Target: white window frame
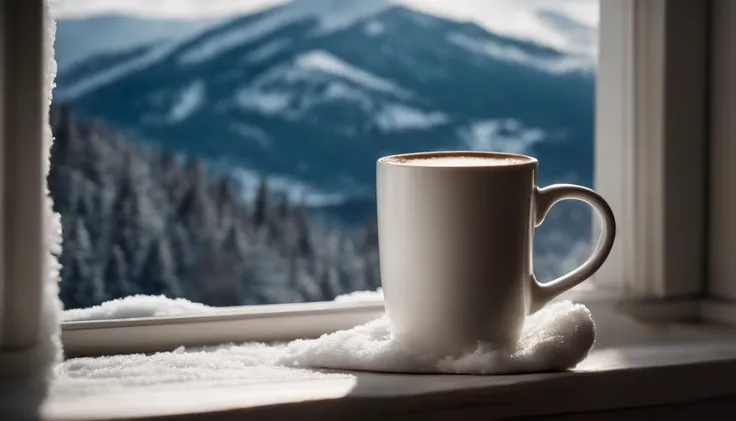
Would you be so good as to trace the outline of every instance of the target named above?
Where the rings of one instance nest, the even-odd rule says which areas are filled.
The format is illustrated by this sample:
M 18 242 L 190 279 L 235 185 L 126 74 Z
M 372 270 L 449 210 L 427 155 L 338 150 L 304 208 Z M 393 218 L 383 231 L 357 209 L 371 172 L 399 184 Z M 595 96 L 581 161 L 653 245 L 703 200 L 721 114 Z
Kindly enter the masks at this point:
M 615 290 L 632 299 L 668 299 L 699 296 L 705 289 L 706 151 L 707 34 L 708 2 L 660 0 L 601 1 L 600 44 L 597 82 L 595 187 L 608 201 L 616 215 L 618 231 L 614 249 L 594 280 L 598 285 Z
M 689 299 L 705 291 L 706 148 L 705 144 L 706 40 L 706 2 L 662 0 L 601 0 L 599 67 L 597 81 L 595 177 L 596 188 L 611 204 L 620 227 L 614 251 L 592 282 L 596 287 L 612 291 L 614 299 L 632 302 L 647 300 L 660 304 L 674 298 Z M 2 156 L 0 163 L 0 276 L 0 350 L 32 348 L 37 338 L 42 281 L 45 275 L 43 199 L 43 114 L 47 112 L 42 97 L 43 11 L 42 0 L 30 0 L 5 3 L 5 25 L 0 26 L 0 42 L 23 38 L 24 49 L 14 49 L 12 59 L 3 60 L 2 78 L 4 121 L 0 121 Z M 316 335 L 352 326 L 377 316 L 383 309 L 382 303 L 322 303 L 239 307 L 206 314 L 169 317 L 62 323 L 62 337 L 67 355 L 150 351 L 184 345 L 253 340 L 279 340 Z M 694 312 L 697 306 L 678 303 L 676 312 Z M 590 292 L 567 294 L 584 302 L 591 299 Z M 674 48 L 684 40 L 694 48 Z M 607 301 L 611 297 L 605 294 L 597 300 Z M 0 55 L 10 55 L 7 47 Z

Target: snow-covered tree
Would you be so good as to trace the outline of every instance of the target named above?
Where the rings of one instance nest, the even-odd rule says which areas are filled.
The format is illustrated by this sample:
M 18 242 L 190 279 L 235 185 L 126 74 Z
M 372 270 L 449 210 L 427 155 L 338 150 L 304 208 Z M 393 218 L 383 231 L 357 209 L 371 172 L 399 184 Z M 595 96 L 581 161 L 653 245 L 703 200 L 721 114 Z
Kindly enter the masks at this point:
M 114 208 L 115 235 L 113 237 L 113 242 L 119 245 L 125 256 L 130 276 L 137 277 L 141 265 L 150 245 L 152 239 L 159 235 L 163 228 L 164 221 L 162 215 L 153 202 L 149 193 L 150 181 L 144 166 L 132 152 L 125 156 L 123 168 Z
M 215 199 L 219 222 L 219 229 L 225 232 L 232 226 L 236 217 L 236 204 L 237 200 L 235 192 L 236 188 L 232 180 L 228 178 L 222 178 L 216 185 L 215 190 Z
M 49 182 L 55 210 L 61 214 L 65 246 L 60 257 L 62 265 L 62 299 L 67 307 L 89 306 L 105 299 L 140 293 L 179 296 L 213 305 L 260 304 L 323 300 L 358 289 L 375 288 L 378 281 L 377 244 L 373 227 L 357 230 L 326 228 L 311 216 L 306 207 L 271 189 L 266 178 L 261 179 L 254 200 L 248 201 L 238 193 L 243 189 L 236 181 L 210 171 L 203 161 L 191 159 L 186 163 L 180 156 L 143 147 L 110 128 L 78 121 L 68 107 L 52 109 L 52 125 L 57 140 L 54 145 Z
M 233 265 L 233 260 L 229 253 L 224 253 L 221 242 L 215 236 L 211 235 L 200 240 L 198 251 L 198 258 L 195 264 L 191 267 L 188 275 L 199 287 L 199 301 L 205 304 L 216 306 L 231 306 L 240 304 L 241 298 L 239 286 L 239 269 L 237 265 Z
M 177 216 L 191 234 L 192 241 L 196 242 L 203 241 L 212 235 L 217 231 L 218 223 L 217 211 L 204 168 L 201 163 L 197 161 L 190 164 L 187 169 L 188 176 L 190 180 L 190 185 L 188 189 L 180 203 Z
M 127 267 L 124 254 L 119 246 L 115 245 L 104 267 L 103 278 L 107 286 L 108 294 L 111 299 L 120 298 L 141 293 L 141 292 L 128 274 Z
M 377 223 L 375 219 L 371 219 L 366 222 L 364 227 L 360 253 L 365 262 L 364 263 L 365 280 L 367 289 L 372 290 L 377 289 L 380 285 L 379 255 L 378 248 L 378 234 Z
M 182 292 L 178 280 L 175 275 L 175 267 L 170 248 L 168 243 L 165 238 L 159 237 L 154 242 L 150 248 L 149 252 L 139 276 L 139 284 L 141 285 L 142 293 L 148 295 L 165 295 L 169 297 L 180 297 Z
M 270 202 L 269 191 L 266 178 L 262 178 L 259 185 L 256 196 L 255 201 L 254 215 L 253 218 L 255 225 L 259 227 L 264 225 L 267 220 L 267 216 L 270 210 Z
M 196 280 L 190 277 L 190 270 L 195 263 L 197 258 L 195 246 L 191 242 L 189 233 L 184 225 L 179 220 L 173 220 L 166 230 L 166 236 L 169 240 L 174 266 L 174 272 L 182 290 L 182 296 L 188 299 L 195 301 L 198 293 L 201 289 Z
M 71 253 L 62 266 L 62 283 L 61 292 L 65 303 L 70 307 L 76 308 L 92 306 L 103 302 L 107 297 L 104 283 L 92 265 L 92 253 L 90 239 L 82 218 L 76 218 L 71 226 L 71 230 L 65 234 L 65 247 L 69 249 Z
M 298 208 L 293 215 L 294 221 L 294 225 L 296 232 L 296 246 L 298 255 L 307 259 L 311 259 L 314 254 L 314 249 L 312 233 L 310 227 L 310 222 L 303 206 Z

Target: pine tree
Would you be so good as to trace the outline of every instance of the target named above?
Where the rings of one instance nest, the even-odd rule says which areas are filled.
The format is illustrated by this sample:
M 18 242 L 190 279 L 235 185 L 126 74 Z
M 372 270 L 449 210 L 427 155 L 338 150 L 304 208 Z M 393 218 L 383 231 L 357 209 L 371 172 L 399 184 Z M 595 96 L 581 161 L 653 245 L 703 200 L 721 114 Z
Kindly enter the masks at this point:
M 232 224 L 229 228 L 223 242 L 223 251 L 234 256 L 238 259 L 243 259 L 247 251 L 247 242 L 244 234 L 241 228 L 236 224 Z
M 131 281 L 128 272 L 124 254 L 119 246 L 115 245 L 113 248 L 109 258 L 106 263 L 104 271 L 104 279 L 106 283 L 110 299 L 120 298 L 141 293 Z
M 295 301 L 295 294 L 292 288 L 289 269 L 290 269 L 288 256 L 281 253 L 278 249 L 271 246 L 267 243 L 262 243 L 250 248 L 246 263 L 246 278 L 251 285 L 251 288 L 259 292 L 257 299 L 259 304 L 286 303 Z
M 116 226 L 116 230 L 113 243 L 118 244 L 125 256 L 129 275 L 136 277 L 152 238 L 160 234 L 163 228 L 163 218 L 159 211 L 154 205 L 147 191 L 146 186 L 150 181 L 141 164 L 133 154 L 129 153 L 126 157 L 114 207 L 116 214 L 114 219 Z
M 199 246 L 197 263 L 190 269 L 190 274 L 196 282 L 200 289 L 202 303 L 215 306 L 231 306 L 240 304 L 239 276 L 237 269 L 233 267 L 231 258 L 223 252 L 222 245 L 213 234 L 201 239 Z
M 67 308 L 86 308 L 98 304 L 97 294 L 95 290 L 87 288 L 95 285 L 91 282 L 91 272 L 89 267 L 77 258 L 73 257 L 64 265 L 63 276 L 68 285 L 72 285 L 67 289 L 62 289 L 62 296 Z
M 153 163 L 161 167 L 161 190 L 168 199 L 170 203 L 176 205 L 181 201 L 187 186 L 187 184 L 181 164 L 174 153 L 167 151 L 162 154 L 160 163 Z
M 66 235 L 64 261 L 62 269 L 62 295 L 68 306 L 81 308 L 96 305 L 104 301 L 107 297 L 104 284 L 92 266 L 90 239 L 82 218 L 75 218 L 70 230 Z
M 314 256 L 314 250 L 308 217 L 307 217 L 305 208 L 302 206 L 294 213 L 295 230 L 296 228 L 297 253 L 302 257 L 310 259 Z
M 318 276 L 320 290 L 322 291 L 319 300 L 324 301 L 332 300 L 344 291 L 340 282 L 340 276 L 336 265 L 331 265 L 323 269 Z
M 54 206 L 53 204 L 54 211 L 62 215 L 69 215 L 70 217 L 76 214 L 82 195 L 82 191 L 85 181 L 79 172 L 67 167 L 62 167 L 49 174 L 49 188 L 53 193 Z
M 76 205 L 78 192 L 76 188 L 77 184 L 76 173 L 80 166 L 79 156 L 83 153 L 83 141 L 80 136 L 76 120 L 71 116 L 68 105 L 62 105 L 55 114 L 54 117 L 58 125 L 53 131 L 54 141 L 51 148 L 50 167 L 48 178 L 49 187 L 54 197 L 54 211 L 61 213 L 71 212 L 72 206 Z
M 232 225 L 236 213 L 235 206 L 236 198 L 234 192 L 235 188 L 231 179 L 225 177 L 217 183 L 215 196 L 219 222 L 219 228 L 222 230 L 228 230 Z
M 189 234 L 184 225 L 179 220 L 173 220 L 167 229 L 166 236 L 169 240 L 170 247 L 172 254 L 172 260 L 174 267 L 174 274 L 179 281 L 183 296 L 188 299 L 196 301 L 197 293 L 201 288 L 191 276 L 191 270 L 196 262 L 196 250 L 189 238 Z
M 202 165 L 199 161 L 195 160 L 188 168 L 188 173 L 190 180 L 190 186 L 179 206 L 178 217 L 184 224 L 186 229 L 191 233 L 190 237 L 195 244 L 201 242 L 206 237 L 217 231 L 218 222 L 217 211 L 208 188 L 208 183 Z
M 267 220 L 269 209 L 269 191 L 267 181 L 265 177 L 261 179 L 255 200 L 254 222 L 257 227 L 261 227 L 264 226 Z
M 169 245 L 163 237 L 156 239 L 150 249 L 148 255 L 143 265 L 139 281 L 142 293 L 148 295 L 165 295 L 168 297 L 177 297 L 181 296 L 181 288 L 175 274 L 174 263 Z
M 54 137 L 54 141 L 51 148 L 51 167 L 74 166 L 75 163 L 74 158 L 80 156 L 82 149 L 82 141 L 76 119 L 71 114 L 70 108 L 68 104 L 63 104 L 58 107 L 58 112 L 52 113 L 54 118 L 55 124 L 52 131 Z
M 106 139 L 107 134 L 104 128 L 98 123 L 91 126 L 88 131 L 86 143 L 84 141 L 83 155 L 83 165 L 82 170 L 86 178 L 94 183 L 103 189 L 111 188 L 114 183 L 114 179 L 110 176 L 113 172 L 110 166 L 110 161 L 106 158 L 112 152 Z
M 258 294 L 253 289 L 253 285 L 247 282 L 245 278 L 248 246 L 244 233 L 238 224 L 232 224 L 225 236 L 222 246 L 222 252 L 224 256 L 224 267 L 229 272 L 228 276 L 232 281 L 238 293 L 238 301 L 241 305 L 250 294 Z
M 112 250 L 112 242 L 113 235 L 117 228 L 112 222 L 115 216 L 114 208 L 116 196 L 116 192 L 115 188 L 95 188 L 93 184 L 90 193 L 90 204 L 91 214 L 85 217 L 88 225 L 95 255 L 102 262 L 106 262 Z M 109 173 L 106 177 L 110 177 Z
M 109 193 L 109 190 L 100 189 L 95 183 L 77 173 L 76 176 L 75 188 L 76 204 L 70 211 L 78 219 L 83 220 L 88 234 L 91 245 L 91 258 L 95 259 L 104 258 L 103 250 L 98 247 L 102 239 L 103 233 L 109 214 L 105 213 L 108 210 L 102 208 L 104 199 L 99 196 Z M 95 268 L 96 271 L 101 268 Z
M 364 226 L 363 235 L 360 253 L 364 261 L 366 289 L 375 290 L 381 285 L 380 280 L 380 271 L 378 241 L 378 235 L 377 222 L 373 219 L 369 219 Z
M 340 279 L 341 290 L 338 295 L 340 294 L 367 289 L 367 283 L 365 277 L 365 262 L 354 243 L 350 238 L 344 238 L 338 262 L 338 271 Z

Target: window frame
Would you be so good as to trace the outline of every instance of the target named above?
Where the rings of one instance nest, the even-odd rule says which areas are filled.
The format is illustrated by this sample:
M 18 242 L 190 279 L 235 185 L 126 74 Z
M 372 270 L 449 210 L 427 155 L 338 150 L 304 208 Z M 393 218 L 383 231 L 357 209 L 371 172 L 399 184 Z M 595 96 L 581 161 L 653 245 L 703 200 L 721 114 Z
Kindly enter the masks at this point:
M 601 16 L 599 31 L 600 48 L 597 81 L 595 179 L 596 190 L 609 202 L 617 219 L 617 241 L 607 261 L 595 277 L 596 286 L 617 291 L 628 299 L 667 299 L 699 297 L 705 290 L 706 258 L 707 147 L 708 37 L 709 2 L 692 2 L 672 0 L 620 0 L 600 2 Z M 690 48 L 677 48 L 685 43 Z
M 736 106 L 736 86 L 733 75 L 736 71 L 736 49 L 734 45 L 736 38 L 736 4 L 726 0 L 712 0 L 711 54 L 711 85 L 712 91 L 710 121 L 710 145 L 709 157 L 712 164 L 709 169 L 709 206 L 708 247 L 710 251 L 708 258 L 707 286 L 709 295 L 725 300 L 736 301 L 736 281 L 733 276 L 736 271 L 736 260 L 733 256 L 733 252 L 736 248 L 736 226 L 733 222 L 733 216 L 736 212 L 736 203 L 733 199 L 733 187 L 736 183 L 736 167 L 732 163 L 736 153 L 734 138 L 736 134 L 736 121 L 733 117 L 733 111 Z M 730 320 L 736 320 L 736 310 L 731 315 Z
M 1 153 L 0 158 L 0 235 L 0 339 L 0 352 L 31 349 L 37 345 L 41 321 L 42 284 L 48 276 L 45 240 L 47 231 L 44 211 L 46 206 L 45 169 L 48 152 L 44 141 L 48 95 L 45 91 L 45 9 L 43 0 L 32 0 L 21 2 L 4 2 L 0 8 L 0 41 L 3 45 L 0 59 L 2 82 L 0 108 L 3 118 L 0 134 Z
M 705 291 L 705 261 L 705 146 L 692 143 L 705 135 L 705 52 L 706 48 L 675 49 L 676 43 L 684 39 L 705 46 L 708 3 L 667 0 L 600 1 L 600 48 L 596 98 L 595 188 L 609 201 L 619 222 L 618 238 L 612 254 L 590 284 L 613 293 L 589 292 L 587 287 L 563 296 L 587 303 L 652 300 L 660 304 L 671 298 L 689 299 Z M 46 252 L 43 239 L 45 233 L 43 173 L 45 152 L 43 138 L 46 107 L 43 90 L 43 0 L 6 4 L 0 39 L 8 45 L 22 34 L 29 46 L 21 52 L 15 49 L 12 60 L 3 60 L 2 79 L 7 89 L 2 103 L 5 120 L 0 122 L 2 151 L 0 183 L 4 197 L 0 202 L 0 270 L 0 331 L 0 350 L 34 347 L 38 332 L 42 281 L 46 276 Z M 151 318 L 62 323 L 62 339 L 67 355 L 121 352 L 125 341 L 140 350 L 160 349 L 165 339 L 185 346 L 197 343 L 296 338 L 350 327 L 383 312 L 382 303 L 321 303 L 240 307 L 204 314 Z M 697 306 L 683 305 L 680 299 L 665 318 L 696 312 Z M 10 108 L 7 101 L 19 92 L 37 92 Z M 694 163 L 683 174 L 673 177 L 673 172 L 685 157 Z M 675 99 L 674 103 L 690 100 L 685 110 L 664 106 Z M 683 254 L 681 244 L 696 244 L 697 252 Z M 675 118 L 687 111 L 695 120 Z M 4 140 L 23 137 L 18 145 Z M 688 229 L 670 229 L 688 223 Z M 114 346 L 104 347 L 101 337 Z M 162 337 L 164 331 L 176 332 Z

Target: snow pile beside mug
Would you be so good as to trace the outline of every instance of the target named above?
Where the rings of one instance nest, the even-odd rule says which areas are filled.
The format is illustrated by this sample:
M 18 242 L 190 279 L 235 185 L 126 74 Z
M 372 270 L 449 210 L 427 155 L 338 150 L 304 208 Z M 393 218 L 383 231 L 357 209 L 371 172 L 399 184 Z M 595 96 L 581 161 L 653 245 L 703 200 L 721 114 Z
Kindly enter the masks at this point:
M 520 340 L 516 349 L 510 352 L 496 349 L 490 344 L 479 343 L 473 352 L 459 356 L 434 355 L 426 350 L 413 349 L 391 334 L 389 320 L 385 317 L 349 330 L 332 333 L 313 340 L 297 340 L 280 349 L 275 364 L 289 366 L 391 372 L 422 373 L 502 374 L 559 371 L 572 368 L 587 356 L 595 341 L 595 326 L 589 310 L 585 306 L 567 301 L 562 301 L 548 305 L 526 319 Z

